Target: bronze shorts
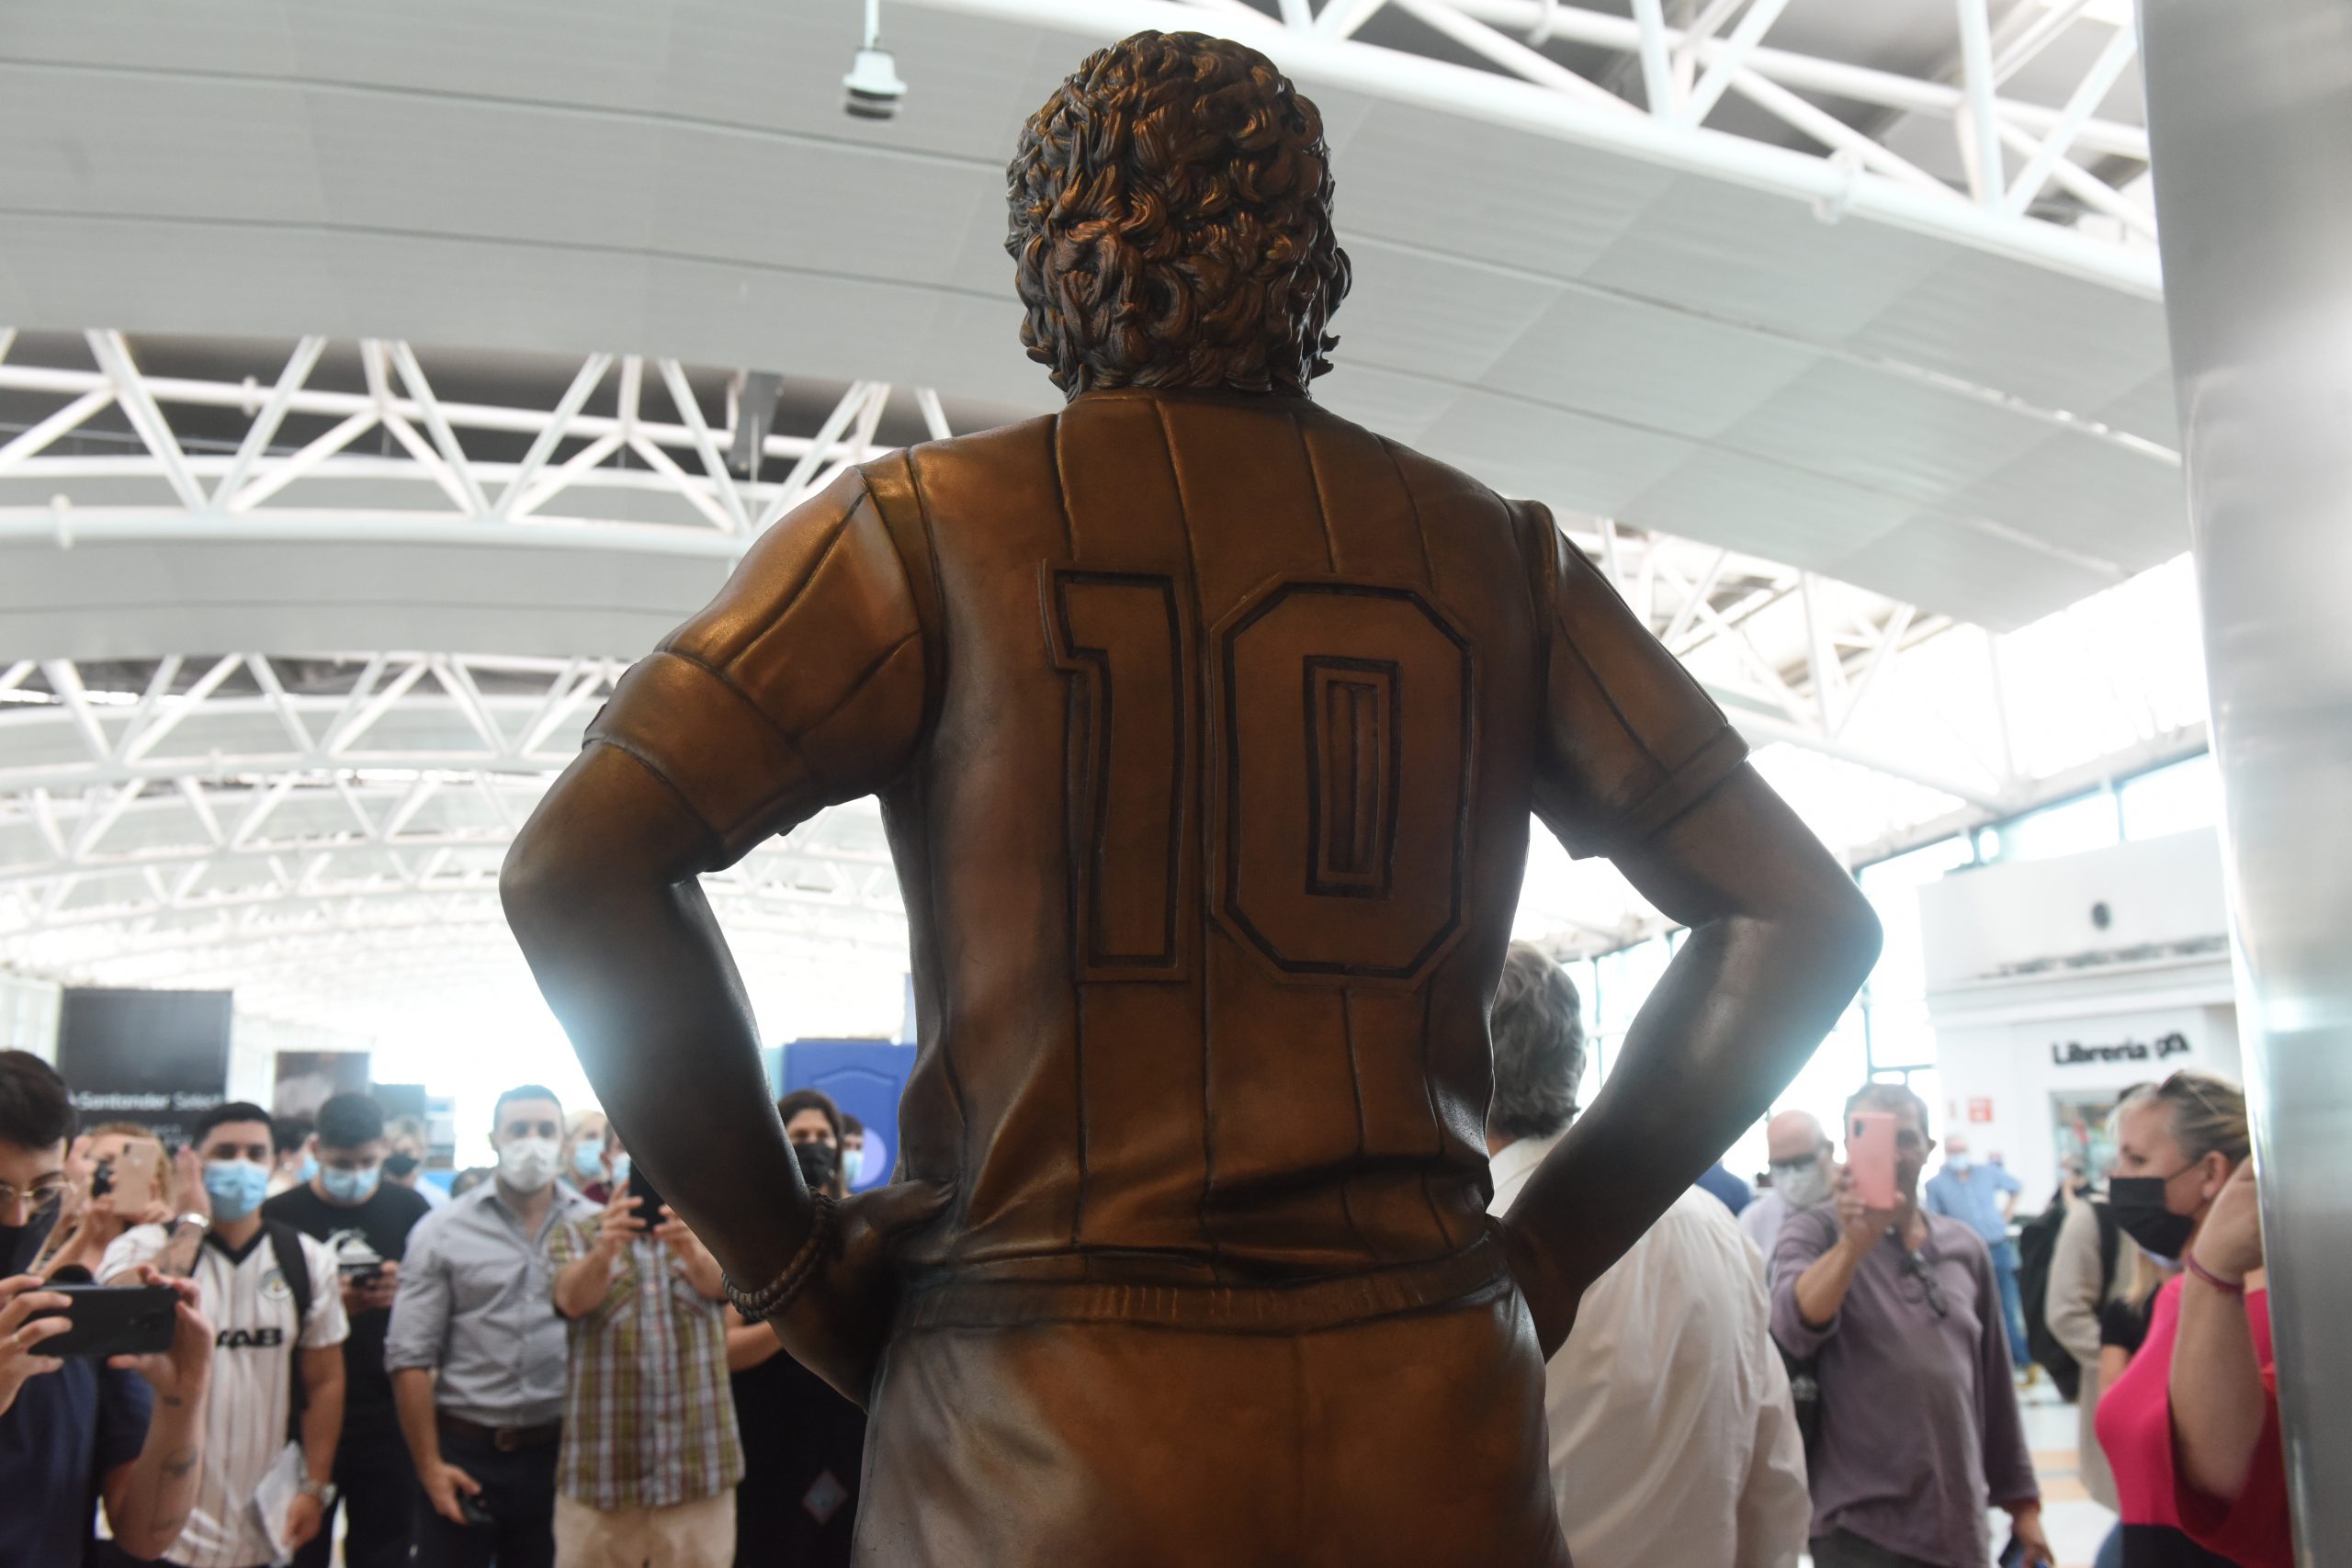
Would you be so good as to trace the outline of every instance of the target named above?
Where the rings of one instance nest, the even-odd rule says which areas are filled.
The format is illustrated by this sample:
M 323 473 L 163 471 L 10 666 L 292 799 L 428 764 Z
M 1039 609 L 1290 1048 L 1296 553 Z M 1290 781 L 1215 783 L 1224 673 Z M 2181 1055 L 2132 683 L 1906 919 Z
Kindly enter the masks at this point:
M 1568 1568 L 1547 1468 L 1543 1364 L 1521 1298 L 1488 1256 L 1476 1260 L 1490 1282 L 1432 1304 L 1329 1326 L 1256 1330 L 1228 1325 L 1285 1315 L 1256 1309 L 1256 1288 L 1153 1291 L 1136 1316 L 1111 1315 L 1116 1291 L 1058 1287 L 1067 1312 L 1052 1314 L 1053 1288 L 1024 1290 L 1021 1317 L 934 1295 L 901 1317 L 876 1379 L 854 1561 L 864 1568 L 1375 1568 L 1379 1567 Z

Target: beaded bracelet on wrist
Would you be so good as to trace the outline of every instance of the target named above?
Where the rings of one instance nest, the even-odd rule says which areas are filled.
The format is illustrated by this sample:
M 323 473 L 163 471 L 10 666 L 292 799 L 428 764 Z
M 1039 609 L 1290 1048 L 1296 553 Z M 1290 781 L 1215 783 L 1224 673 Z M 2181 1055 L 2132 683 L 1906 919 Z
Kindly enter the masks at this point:
M 828 1195 L 813 1196 L 814 1211 L 810 1229 L 798 1250 L 774 1280 L 755 1291 L 744 1291 L 729 1275 L 724 1281 L 727 1296 L 747 1323 L 758 1323 L 784 1311 L 812 1279 L 822 1259 L 834 1223 L 838 1202 Z

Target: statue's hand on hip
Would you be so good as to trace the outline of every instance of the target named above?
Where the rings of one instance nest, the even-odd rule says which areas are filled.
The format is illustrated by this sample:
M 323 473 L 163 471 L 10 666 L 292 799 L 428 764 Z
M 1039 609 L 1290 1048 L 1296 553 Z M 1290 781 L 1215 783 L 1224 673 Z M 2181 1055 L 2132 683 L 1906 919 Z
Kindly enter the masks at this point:
M 900 1278 L 891 1251 L 898 1238 L 940 1215 L 953 1197 L 953 1188 L 944 1183 L 902 1180 L 854 1195 L 841 1201 L 824 1262 L 804 1290 L 769 1323 L 788 1353 L 860 1408 L 866 1406 L 873 1374 L 895 1310 Z

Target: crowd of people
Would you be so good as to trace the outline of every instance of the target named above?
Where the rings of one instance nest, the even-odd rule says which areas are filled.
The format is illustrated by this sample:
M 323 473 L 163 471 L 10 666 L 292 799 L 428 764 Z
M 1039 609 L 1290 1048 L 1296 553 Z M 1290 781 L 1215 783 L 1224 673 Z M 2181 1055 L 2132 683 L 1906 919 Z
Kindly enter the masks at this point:
M 45 1567 L 125 1557 L 209 1568 L 327 1564 L 339 1534 L 347 1564 L 708 1565 L 847 1562 L 866 1418 L 728 1305 L 718 1264 L 633 1166 L 618 1128 L 529 1084 L 498 1098 L 487 1165 L 452 1196 L 422 1180 L 424 1131 L 359 1094 L 336 1095 L 298 1129 L 243 1101 L 208 1110 L 176 1151 L 132 1122 L 78 1129 L 66 1085 L 37 1056 L 0 1052 L 0 1562 Z M 1570 1336 L 1548 1365 L 1545 1405 L 1557 1508 L 1579 1568 L 1716 1564 L 1743 1568 L 1957 1568 L 2052 1562 L 2016 1393 L 2025 1342 L 2008 1218 L 2016 1183 L 1952 1140 L 1936 1177 L 1930 1109 L 1901 1084 L 1866 1084 L 1846 1108 L 1893 1118 L 1896 1201 L 1872 1208 L 1817 1120 L 1789 1111 L 1769 1122 L 1770 1183 L 1750 1203 L 1694 1185 L 1583 1298 Z M 2284 1568 L 2291 1557 L 2254 1179 L 2243 1095 L 2223 1080 L 2185 1070 L 2123 1097 L 2108 1191 L 2064 1191 L 2042 1315 L 2080 1371 L 2086 1483 L 2121 1517 L 2101 1568 Z M 1511 949 L 1493 1012 L 1495 1089 L 1487 1132 L 1498 1215 L 1574 1122 L 1585 1059 L 1579 998 L 1559 966 L 1523 943 Z M 111 1359 L 45 1356 L 79 1284 L 143 1284 L 170 1292 L 170 1348 Z M 842 1195 L 858 1172 L 861 1131 L 821 1092 L 794 1091 L 777 1108 L 810 1190 Z M 1996 1556 L 1987 1510 L 2006 1511 L 2009 1538 Z
M 863 1413 L 783 1355 L 774 1334 L 728 1307 L 718 1264 L 632 1166 L 618 1130 L 536 1085 L 509 1089 L 494 1104 L 491 1163 L 449 1194 L 423 1179 L 424 1133 L 361 1094 L 336 1095 L 297 1129 L 244 1101 L 206 1110 L 175 1152 L 136 1123 L 79 1128 L 66 1084 L 36 1055 L 0 1051 L 0 1564 L 58 1568 L 130 1558 L 206 1568 L 328 1564 L 339 1538 L 345 1563 L 715 1567 L 846 1562 L 865 1438 Z M 176 1314 L 167 1351 L 104 1359 L 41 1354 L 74 1321 L 75 1286 L 142 1284 L 169 1291 Z M 802 1089 L 778 1104 L 809 1187 L 842 1197 L 857 1156 L 850 1124 L 825 1095 Z

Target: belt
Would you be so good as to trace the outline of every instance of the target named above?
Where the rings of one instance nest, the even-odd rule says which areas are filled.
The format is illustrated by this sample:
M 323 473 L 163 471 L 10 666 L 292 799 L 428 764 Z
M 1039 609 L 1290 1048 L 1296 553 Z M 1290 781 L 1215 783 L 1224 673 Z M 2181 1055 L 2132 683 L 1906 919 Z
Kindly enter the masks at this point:
M 460 1438 L 488 1446 L 501 1452 L 510 1452 L 544 1447 L 560 1441 L 563 1422 L 558 1420 L 532 1426 L 492 1427 L 443 1413 L 436 1416 L 438 1429 L 446 1437 Z
M 982 1269 L 953 1269 L 911 1290 L 898 1306 L 897 1333 L 933 1329 L 1017 1327 L 1046 1322 L 1121 1322 L 1222 1333 L 1299 1333 L 1318 1331 L 1384 1316 L 1478 1303 L 1509 1292 L 1511 1281 L 1500 1245 L 1486 1235 L 1459 1252 L 1434 1260 L 1293 1283 L 1234 1285 L 1092 1282 L 988 1278 Z

